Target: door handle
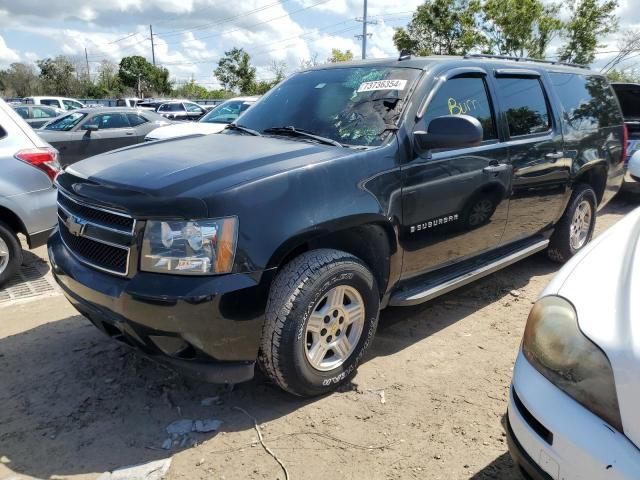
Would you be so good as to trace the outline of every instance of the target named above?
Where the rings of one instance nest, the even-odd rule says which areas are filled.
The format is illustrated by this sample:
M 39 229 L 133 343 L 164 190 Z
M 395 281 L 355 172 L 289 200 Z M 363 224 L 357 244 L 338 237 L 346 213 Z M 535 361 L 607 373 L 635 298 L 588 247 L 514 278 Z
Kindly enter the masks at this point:
M 552 152 L 545 154 L 545 158 L 549 159 L 554 161 L 560 159 L 564 157 L 564 152 Z
M 132 136 L 135 134 L 132 132 L 126 132 L 126 135 L 128 136 Z
M 488 166 L 483 168 L 483 172 L 488 173 L 499 173 L 508 170 L 509 166 L 509 164 L 501 163 L 499 164 L 490 165 Z

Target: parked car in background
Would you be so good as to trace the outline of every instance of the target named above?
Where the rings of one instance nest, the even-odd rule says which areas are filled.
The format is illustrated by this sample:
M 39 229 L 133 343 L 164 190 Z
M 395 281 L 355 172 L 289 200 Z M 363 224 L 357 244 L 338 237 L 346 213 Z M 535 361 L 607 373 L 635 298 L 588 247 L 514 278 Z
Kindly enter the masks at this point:
M 38 105 L 43 105 L 52 106 L 58 108 L 62 110 L 74 110 L 86 107 L 83 103 L 75 99 L 63 97 L 56 97 L 34 96 L 31 97 L 25 97 L 23 100 L 24 103 Z
M 158 107 L 169 100 L 164 99 L 160 99 L 146 98 L 148 99 L 141 100 L 137 103 L 136 108 L 155 111 L 159 108 Z
M 260 98 L 256 96 L 250 96 L 248 97 L 238 97 L 227 101 L 215 107 L 196 122 L 183 122 L 158 128 L 149 132 L 145 138 L 146 141 L 150 141 L 181 137 L 189 135 L 205 135 L 220 132 L 229 124 L 237 119 L 252 105 Z
M 612 86 L 617 96 L 622 109 L 628 134 L 627 158 L 625 160 L 625 166 L 631 157 L 635 152 L 640 150 L 640 84 L 630 83 L 612 83 Z M 640 191 L 640 184 L 628 175 L 627 173 L 623 187 L 624 190 L 636 193 Z
M 531 310 L 514 370 L 509 402 L 507 427 L 509 448 L 516 463 L 533 479 L 640 479 L 640 415 L 637 408 L 640 395 L 640 299 L 637 294 L 640 283 L 640 209 L 636 209 L 599 237 L 561 269 L 548 286 Z
M 155 142 L 104 154 L 68 167 L 58 178 L 60 204 L 67 209 L 47 246 L 54 276 L 71 303 L 104 333 L 164 360 L 204 381 L 236 383 L 251 378 L 257 361 L 276 385 L 298 396 L 322 395 L 350 381 L 374 336 L 381 307 L 414 305 L 428 301 L 542 250 L 554 261 L 566 262 L 589 243 L 595 227 L 597 208 L 607 203 L 618 191 L 624 172 L 624 124 L 619 105 L 607 80 L 595 71 L 549 62 L 469 55 L 464 58 L 444 57 L 381 59 L 319 66 L 288 77 L 219 134 Z M 102 223 L 83 233 L 83 225 L 99 215 Z M 589 277 L 598 286 L 600 275 Z
M 156 112 L 172 120 L 187 120 L 192 121 L 197 120 L 203 116 L 206 112 L 204 108 L 194 102 L 177 100 L 175 101 L 168 101 L 158 106 Z
M 37 133 L 57 149 L 60 154 L 60 163 L 64 166 L 74 163 L 87 157 L 115 149 L 142 142 L 148 132 L 160 126 L 171 124 L 169 120 L 153 112 L 135 109 L 114 107 L 101 107 L 88 109 L 79 109 L 57 118 L 43 126 Z
M 32 128 L 38 128 L 60 115 L 65 111 L 57 108 L 43 105 L 17 104 L 13 104 L 12 107 Z
M 630 181 L 635 182 L 636 185 L 640 185 L 640 150 L 636 150 L 629 160 L 626 174 Z
M 36 134 L 30 126 L 11 108 L 4 101 L 0 100 L 0 262 L 0 287 L 17 272 L 22 262 L 22 249 L 17 234 L 24 235 L 30 248 L 35 248 L 44 244 L 57 222 L 56 205 L 56 190 L 53 184 L 54 179 L 60 170 L 56 150 Z
M 136 97 L 132 97 L 134 98 L 125 98 L 117 99 L 116 104 L 117 107 L 128 107 L 133 108 L 137 107 L 138 102 L 142 100 Z

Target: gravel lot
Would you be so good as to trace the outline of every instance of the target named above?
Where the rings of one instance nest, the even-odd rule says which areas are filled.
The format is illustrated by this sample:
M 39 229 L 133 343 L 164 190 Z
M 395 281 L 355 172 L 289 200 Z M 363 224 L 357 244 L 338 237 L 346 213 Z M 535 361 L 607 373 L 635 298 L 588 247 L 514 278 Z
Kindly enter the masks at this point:
M 51 280 L 47 265 L 38 256 L 28 255 L 29 264 L 39 272 L 41 288 L 26 299 L 15 299 L 19 285 L 12 286 L 13 300 L 0 295 L 0 480 L 30 478 L 65 478 L 92 479 L 120 467 L 171 458 L 167 479 L 284 479 L 283 469 L 262 447 L 250 416 L 256 417 L 266 444 L 285 465 L 292 479 L 320 479 L 331 475 L 346 479 L 383 479 L 400 478 L 445 479 L 519 478 L 508 455 L 503 426 L 512 367 L 530 306 L 559 267 L 540 254 L 462 289 L 417 307 L 383 311 L 379 331 L 367 358 L 348 389 L 322 398 L 304 401 L 282 393 L 260 376 L 233 389 L 191 383 L 108 339 L 77 314 L 60 294 L 41 287 Z M 179 419 L 223 421 L 218 432 L 168 435 L 165 427 Z M 597 232 L 602 232 L 635 206 L 633 198 L 612 201 L 598 216 Z

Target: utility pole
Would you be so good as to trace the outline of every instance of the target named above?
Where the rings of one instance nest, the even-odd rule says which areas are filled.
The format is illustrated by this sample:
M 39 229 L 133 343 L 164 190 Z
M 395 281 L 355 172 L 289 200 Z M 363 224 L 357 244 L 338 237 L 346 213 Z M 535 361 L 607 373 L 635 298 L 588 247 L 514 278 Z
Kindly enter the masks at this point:
M 88 59 L 88 55 L 86 47 L 84 48 L 85 54 L 86 63 L 87 71 L 87 76 L 89 81 L 91 80 L 89 63 Z
M 356 21 L 363 23 L 363 27 L 362 34 L 358 35 L 355 35 L 355 37 L 362 40 L 362 59 L 366 59 L 367 39 L 373 35 L 367 32 L 367 28 L 369 24 L 373 25 L 377 24 L 377 21 L 368 20 L 367 7 L 367 0 L 364 0 L 363 11 L 363 18 L 356 18 Z
M 149 25 L 150 29 L 151 51 L 152 49 L 152 62 L 154 66 L 156 65 L 155 56 L 154 42 L 153 35 L 152 25 Z

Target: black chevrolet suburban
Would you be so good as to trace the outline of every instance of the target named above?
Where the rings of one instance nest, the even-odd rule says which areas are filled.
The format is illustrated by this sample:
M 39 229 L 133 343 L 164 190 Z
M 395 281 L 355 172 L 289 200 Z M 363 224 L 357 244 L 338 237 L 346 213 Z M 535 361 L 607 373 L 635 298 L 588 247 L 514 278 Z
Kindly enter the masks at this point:
M 72 166 L 57 178 L 59 226 L 47 244 L 54 276 L 71 303 L 104 333 L 168 362 L 205 382 L 239 382 L 252 378 L 256 361 L 276 384 L 295 395 L 308 396 L 326 393 L 349 379 L 373 339 L 381 308 L 422 303 L 544 249 L 553 260 L 565 262 L 592 238 L 597 209 L 617 193 L 624 175 L 625 131 L 618 101 L 605 78 L 587 69 L 549 62 L 470 55 L 464 58 L 445 57 L 385 59 L 327 65 L 296 73 L 274 88 L 221 134 L 148 143 L 96 156 Z

